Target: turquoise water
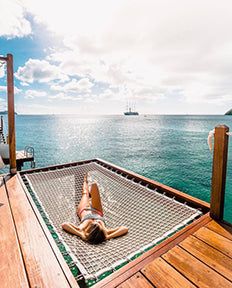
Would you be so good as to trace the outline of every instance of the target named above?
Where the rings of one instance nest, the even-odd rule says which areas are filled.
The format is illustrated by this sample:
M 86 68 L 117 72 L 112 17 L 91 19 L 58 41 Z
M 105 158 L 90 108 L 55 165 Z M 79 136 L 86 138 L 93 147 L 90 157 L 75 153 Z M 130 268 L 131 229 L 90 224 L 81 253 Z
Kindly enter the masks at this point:
M 80 117 L 71 115 L 67 116 L 31 116 L 17 115 L 16 120 L 17 142 L 17 150 L 22 149 L 27 145 L 32 145 L 35 149 L 36 166 L 38 167 L 94 158 L 100 158 L 136 172 L 150 178 L 163 183 L 206 201 L 210 200 L 210 191 L 212 156 L 207 145 L 208 132 L 219 124 L 225 124 L 232 128 L 232 117 L 228 116 L 134 116 L 127 117 L 119 116 Z M 232 142 L 229 146 L 228 176 L 226 194 L 226 203 L 225 220 L 232 222 L 232 211 L 231 207 L 232 195 Z

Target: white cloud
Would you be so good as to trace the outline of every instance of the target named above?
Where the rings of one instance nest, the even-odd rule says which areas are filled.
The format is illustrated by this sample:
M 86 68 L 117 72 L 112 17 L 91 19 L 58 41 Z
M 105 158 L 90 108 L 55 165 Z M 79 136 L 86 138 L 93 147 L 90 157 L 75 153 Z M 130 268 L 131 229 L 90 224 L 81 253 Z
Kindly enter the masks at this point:
M 7 104 L 5 100 L 5 99 L 0 98 L 0 111 L 4 111 L 7 110 Z
M 53 95 L 49 96 L 48 98 L 51 103 L 54 100 L 62 100 L 66 101 L 69 100 L 73 101 L 77 101 L 82 99 L 82 95 L 71 96 L 61 92 L 62 93 L 60 93 Z
M 7 91 L 7 87 L 5 86 L 0 86 L 0 91 L 2 91 L 6 92 Z
M 53 110 L 50 106 L 42 104 L 34 103 L 30 102 L 32 101 L 28 101 L 25 103 L 21 103 L 23 102 L 17 103 L 17 112 L 21 114 L 34 114 L 32 115 L 39 114 L 51 114 Z
M 22 68 L 20 66 L 15 74 L 16 78 L 23 82 L 28 83 L 35 83 L 33 82 L 45 83 L 54 80 L 60 80 L 61 82 L 66 81 L 69 79 L 67 75 L 63 74 L 61 70 L 55 65 L 51 65 L 48 61 L 44 60 L 33 59 L 29 59 Z
M 27 90 L 25 93 L 25 94 L 24 98 L 27 99 L 32 99 L 40 97 L 44 97 L 48 94 L 44 91 L 32 90 Z
M 25 82 L 20 82 L 20 85 L 25 87 L 31 85 Z
M 7 86 L 0 86 L 0 93 L 2 91 L 6 93 L 7 93 Z M 14 93 L 17 94 L 21 92 L 22 90 L 18 88 L 15 86 L 14 87 Z
M 119 96 L 118 98 L 119 94 L 117 93 L 116 93 L 110 89 L 106 89 L 101 92 L 97 94 L 92 93 L 88 95 L 89 96 L 84 98 L 84 99 L 86 103 L 99 103 L 103 100 L 115 100 L 120 101 Z
M 25 12 L 21 5 L 20 5 L 18 1 L 14 0 L 7 0 L 9 1 L 0 0 L 0 9 L 1 13 L 0 22 L 0 37 L 6 37 L 9 39 L 17 37 L 23 37 L 28 35 L 31 34 L 31 27 L 30 23 L 25 17 Z
M 91 81 L 87 78 L 83 78 L 78 81 L 76 79 L 72 79 L 71 81 L 67 83 L 62 85 L 59 84 L 55 84 L 51 86 L 51 90 L 64 92 L 69 93 L 89 93 L 91 92 L 91 88 L 94 84 L 90 82 Z
M 124 101 L 128 98 L 143 102 L 149 102 L 176 97 L 177 101 L 189 103 L 214 103 L 220 99 L 223 103 L 228 103 L 232 89 L 231 77 L 232 73 L 232 40 L 231 35 L 232 19 L 231 15 L 232 4 L 230 0 L 180 1 L 166 0 L 117 0 L 86 1 L 70 0 L 69 2 L 52 0 L 48 1 L 23 0 L 25 9 L 34 16 L 35 21 L 44 24 L 49 31 L 63 39 L 63 43 L 59 47 L 55 46 L 45 60 L 31 60 L 40 62 L 27 64 L 16 73 L 20 80 L 26 83 L 45 82 L 56 80 L 64 81 L 73 76 L 87 79 L 115 90 L 98 91 L 98 99 L 107 97 Z M 52 87 L 53 91 L 62 92 L 56 96 L 60 99 L 65 99 L 69 93 L 83 93 L 76 79 L 62 85 L 53 83 Z M 87 88 L 85 93 L 89 93 L 92 87 Z M 92 98 L 97 96 L 97 91 Z

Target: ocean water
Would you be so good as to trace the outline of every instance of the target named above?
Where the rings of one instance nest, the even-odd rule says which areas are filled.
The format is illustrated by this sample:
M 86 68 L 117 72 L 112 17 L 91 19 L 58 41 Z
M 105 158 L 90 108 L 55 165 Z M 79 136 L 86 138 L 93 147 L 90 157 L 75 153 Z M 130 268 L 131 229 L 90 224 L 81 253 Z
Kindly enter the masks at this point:
M 149 115 L 133 116 L 91 116 L 87 117 L 70 115 L 64 116 L 52 115 L 48 116 L 18 115 L 16 119 L 16 143 L 18 151 L 28 145 L 34 146 L 35 152 L 36 166 L 39 167 L 95 158 L 100 158 L 136 172 L 150 178 L 163 183 L 206 201 L 210 200 L 212 164 L 212 155 L 207 145 L 208 132 L 219 124 L 225 124 L 232 128 L 232 117 L 228 116 L 153 116 Z M 232 222 L 232 143 L 229 143 L 229 158 L 227 176 L 225 220 Z M 25 165 L 25 169 L 30 167 Z

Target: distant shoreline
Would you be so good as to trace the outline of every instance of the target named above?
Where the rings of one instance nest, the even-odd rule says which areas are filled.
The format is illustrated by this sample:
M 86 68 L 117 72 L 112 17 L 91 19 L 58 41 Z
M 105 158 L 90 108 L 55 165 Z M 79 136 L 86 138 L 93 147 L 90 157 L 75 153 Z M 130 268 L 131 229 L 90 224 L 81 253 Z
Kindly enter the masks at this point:
M 15 115 L 20 116 L 59 116 L 66 116 L 91 117 L 101 117 L 120 116 L 124 118 L 129 118 L 124 115 L 120 114 L 21 114 L 15 113 Z M 226 116 L 224 117 L 232 116 L 232 115 L 218 114 L 148 114 L 144 113 L 146 114 L 141 114 L 136 117 L 137 118 L 147 116 Z M 0 113 L 0 115 L 7 115 L 7 113 Z M 130 117 L 130 118 L 134 118 L 132 117 L 134 116 Z
M 0 111 L 0 116 L 4 115 L 8 115 L 8 111 Z M 15 115 L 18 115 L 17 111 L 16 113 L 15 111 Z

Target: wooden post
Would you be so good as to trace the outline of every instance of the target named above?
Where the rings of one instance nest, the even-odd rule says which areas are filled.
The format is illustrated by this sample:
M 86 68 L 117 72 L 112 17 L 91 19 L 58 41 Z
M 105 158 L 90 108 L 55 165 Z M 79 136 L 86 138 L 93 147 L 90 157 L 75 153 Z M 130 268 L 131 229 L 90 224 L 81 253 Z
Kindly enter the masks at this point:
M 9 158 L 10 166 L 10 173 L 12 174 L 16 174 L 17 170 L 16 165 L 16 151 L 15 130 L 15 121 L 14 100 L 14 88 L 13 61 L 13 57 L 11 54 L 7 54 L 7 85 L 8 105 L 8 126 L 9 146 L 9 154 L 10 160 Z
M 218 220 L 222 220 L 223 218 L 225 193 L 227 165 L 228 143 L 228 135 L 226 134 L 230 129 L 224 125 L 220 125 L 216 127 L 215 126 L 214 147 L 213 163 L 212 176 L 211 203 L 210 208 L 210 215 L 213 219 Z

